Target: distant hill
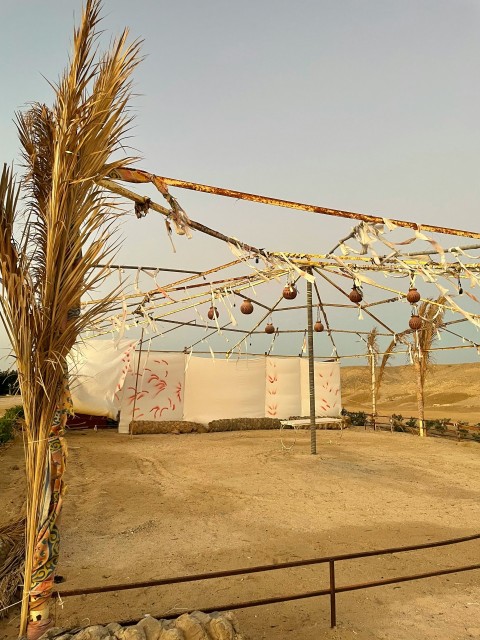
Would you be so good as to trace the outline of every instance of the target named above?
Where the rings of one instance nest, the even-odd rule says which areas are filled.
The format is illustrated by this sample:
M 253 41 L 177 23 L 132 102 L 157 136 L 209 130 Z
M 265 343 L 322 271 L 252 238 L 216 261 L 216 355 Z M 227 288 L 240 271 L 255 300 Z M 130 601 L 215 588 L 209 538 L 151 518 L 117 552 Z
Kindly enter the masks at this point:
M 425 397 L 426 417 L 437 418 L 442 417 L 468 421 L 475 424 L 480 422 L 480 363 L 433 365 L 426 382 Z M 387 367 L 377 403 L 379 414 L 390 415 L 394 413 L 408 417 L 417 415 L 416 404 L 416 384 L 413 366 Z M 371 412 L 370 369 L 365 366 L 360 367 L 341 367 L 343 406 L 349 410 Z

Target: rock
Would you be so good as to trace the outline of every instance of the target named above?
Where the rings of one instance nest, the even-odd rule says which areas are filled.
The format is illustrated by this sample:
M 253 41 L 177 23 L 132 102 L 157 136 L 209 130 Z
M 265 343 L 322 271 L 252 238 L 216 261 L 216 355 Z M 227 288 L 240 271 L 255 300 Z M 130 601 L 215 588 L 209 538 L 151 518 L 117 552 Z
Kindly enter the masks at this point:
M 208 630 L 212 639 L 213 640 L 235 640 L 236 636 L 235 631 L 232 625 L 228 619 L 224 616 L 216 614 L 216 616 L 212 616 L 208 624 Z
M 175 627 L 183 632 L 185 640 L 210 640 L 209 636 L 200 622 L 190 614 L 182 614 L 175 622 Z
M 72 635 L 64 632 L 66 631 L 62 628 L 57 627 L 53 627 L 48 630 L 42 635 L 40 640 L 51 640 L 56 639 L 61 637 L 64 640 L 68 640 Z
M 106 640 L 110 638 L 110 634 L 109 630 L 104 627 L 100 625 L 93 625 L 83 629 L 73 636 L 74 640 Z
M 139 622 L 136 626 L 144 632 L 146 640 L 159 640 L 161 632 L 165 628 L 161 621 L 158 620 L 149 615 L 139 621 Z
M 166 629 L 162 630 L 159 640 L 185 640 L 185 636 L 181 630 L 174 628 L 170 628 L 172 629 Z
M 115 632 L 115 637 L 119 640 L 146 640 L 146 635 L 144 629 L 137 625 L 133 626 L 122 628 L 118 631 Z
M 203 612 L 199 611 L 195 611 L 190 614 L 192 618 L 196 620 L 206 629 L 211 617 Z
M 116 635 L 117 632 L 121 630 L 122 630 L 122 628 L 120 624 L 116 622 L 112 622 L 112 623 L 107 624 L 105 628 L 112 634 L 110 635 Z
M 213 612 L 212 617 L 214 617 L 220 615 L 230 622 L 234 630 L 238 635 L 239 631 L 239 626 L 238 621 L 235 615 L 232 611 L 227 611 L 222 614 L 214 613 Z

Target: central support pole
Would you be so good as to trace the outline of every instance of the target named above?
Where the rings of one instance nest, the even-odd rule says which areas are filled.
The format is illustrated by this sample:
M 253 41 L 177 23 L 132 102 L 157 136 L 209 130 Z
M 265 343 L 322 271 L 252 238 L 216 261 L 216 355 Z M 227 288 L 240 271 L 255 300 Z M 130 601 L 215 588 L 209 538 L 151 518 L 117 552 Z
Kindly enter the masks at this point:
M 310 428 L 311 454 L 315 455 L 317 453 L 316 448 L 316 428 L 315 391 L 314 368 L 313 324 L 312 295 L 312 283 L 307 280 L 307 317 L 308 339 L 308 354 L 309 376 L 309 391 L 310 413 Z M 311 268 L 308 268 L 308 272 L 311 273 Z
M 135 378 L 134 401 L 131 421 L 129 424 L 129 435 L 133 435 L 133 422 L 135 419 L 135 415 L 138 392 L 139 373 L 141 362 L 143 345 L 144 339 L 144 328 L 142 328 L 141 336 L 140 340 L 138 360 Z

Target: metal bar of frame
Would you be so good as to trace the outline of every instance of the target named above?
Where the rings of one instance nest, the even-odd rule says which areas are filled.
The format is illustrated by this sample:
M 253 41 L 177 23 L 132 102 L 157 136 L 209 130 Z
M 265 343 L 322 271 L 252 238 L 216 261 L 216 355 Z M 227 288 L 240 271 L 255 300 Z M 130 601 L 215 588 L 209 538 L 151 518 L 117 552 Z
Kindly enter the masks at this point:
M 369 223 L 385 224 L 385 217 L 390 219 L 396 226 L 413 229 L 466 237 L 480 239 L 480 233 L 467 231 L 444 227 L 394 219 L 387 216 L 380 217 L 368 214 L 364 214 L 291 201 L 224 188 L 160 176 L 154 176 L 161 180 L 167 185 L 191 190 L 243 200 L 321 214 L 349 219 L 353 219 Z M 109 188 L 106 183 L 112 181 L 102 181 L 98 183 Z M 139 171 L 151 176 L 149 172 Z
M 221 578 L 249 574 L 322 564 L 332 561 L 339 561 L 363 558 L 367 557 L 414 551 L 458 544 L 480 539 L 480 534 L 474 534 L 458 538 L 401 547 L 386 548 L 384 549 L 350 553 L 299 560 L 267 565 L 261 565 L 244 568 L 168 578 L 124 584 L 116 584 L 99 587 L 89 587 L 77 589 L 66 590 L 58 593 L 63 598 L 91 594 L 128 590 L 157 586 L 161 586 Z

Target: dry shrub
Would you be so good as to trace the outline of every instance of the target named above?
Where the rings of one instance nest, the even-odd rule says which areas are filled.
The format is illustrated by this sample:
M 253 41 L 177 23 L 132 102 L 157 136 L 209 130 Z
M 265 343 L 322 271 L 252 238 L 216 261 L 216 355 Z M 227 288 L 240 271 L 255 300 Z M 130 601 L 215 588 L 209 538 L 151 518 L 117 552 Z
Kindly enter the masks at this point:
M 22 577 L 24 565 L 25 547 L 25 518 L 23 517 L 18 520 L 0 528 L 0 619 L 8 613 L 8 609 L 4 610 L 19 599 L 17 592 L 23 581 Z
M 208 426 L 208 432 L 214 432 L 231 431 L 256 430 L 279 429 L 281 426 L 281 422 L 279 419 L 271 418 L 237 418 L 235 419 L 222 419 L 211 421 Z
M 182 433 L 203 433 L 208 430 L 206 426 L 196 422 L 180 421 L 132 421 L 130 424 L 130 432 L 135 435 L 146 434 L 159 434 Z

